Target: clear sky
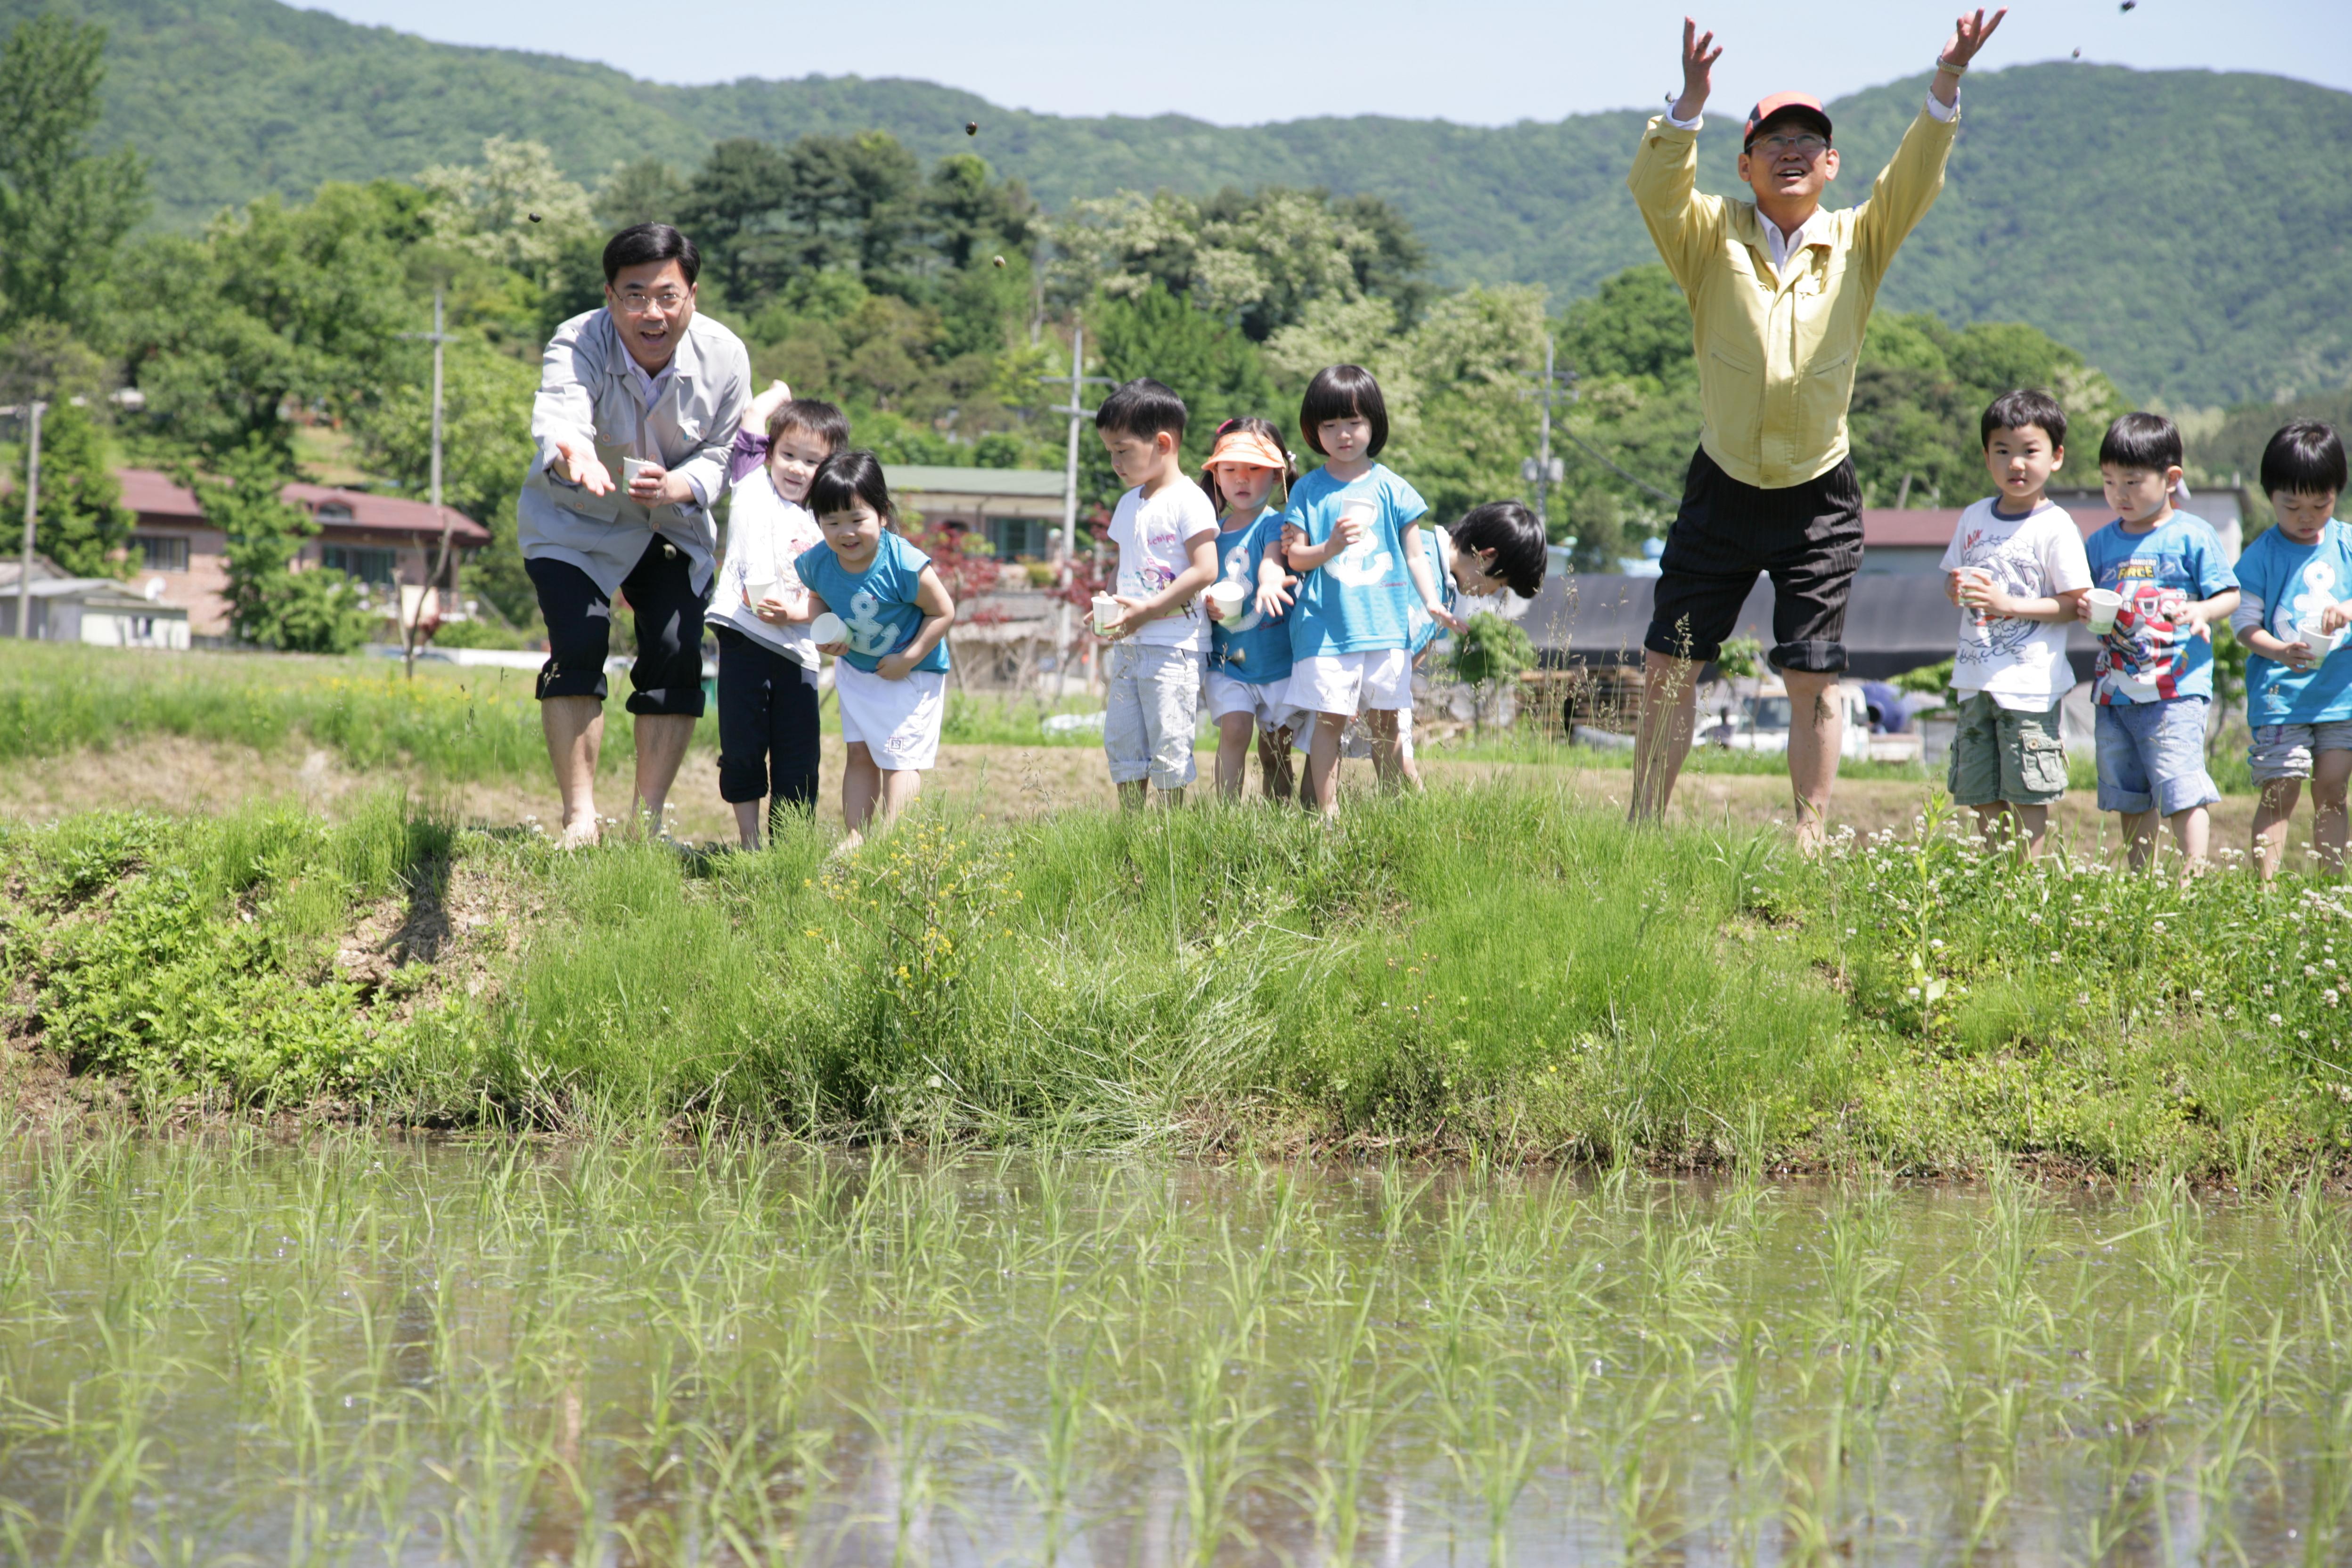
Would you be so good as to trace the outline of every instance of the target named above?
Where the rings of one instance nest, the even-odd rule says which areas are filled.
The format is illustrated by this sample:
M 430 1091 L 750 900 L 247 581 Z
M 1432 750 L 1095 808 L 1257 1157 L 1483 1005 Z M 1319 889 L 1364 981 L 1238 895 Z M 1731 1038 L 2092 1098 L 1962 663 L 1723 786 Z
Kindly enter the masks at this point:
M 626 0 L 330 0 L 316 9 L 448 42 L 534 49 L 607 63 L 639 77 L 679 84 L 815 74 L 917 78 L 970 89 L 1001 104 L 1064 115 L 1184 113 L 1227 125 L 1366 111 L 1488 125 L 1656 103 L 1675 83 L 1682 5 L 1645 0 L 1357 0 L 1352 4 L 1179 5 L 1072 0 L 837 0 L 812 5 L 746 0 L 659 5 Z M 2142 0 L 2127 12 L 2115 0 L 2030 0 L 2013 10 L 1979 67 L 2074 58 L 2139 67 L 2261 70 L 2352 89 L 2352 0 Z M 1716 79 L 1718 94 L 1743 106 L 1768 90 L 1803 87 L 1829 98 L 1926 68 L 1949 31 L 1954 7 L 1912 0 L 1754 0 L 1700 16 L 1727 49 Z

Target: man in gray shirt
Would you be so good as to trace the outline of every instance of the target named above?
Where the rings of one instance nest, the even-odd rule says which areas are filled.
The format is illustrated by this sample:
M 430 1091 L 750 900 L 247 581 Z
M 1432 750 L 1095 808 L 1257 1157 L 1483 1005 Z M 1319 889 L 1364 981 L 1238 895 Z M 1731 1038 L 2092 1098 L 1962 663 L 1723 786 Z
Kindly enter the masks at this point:
M 697 247 L 674 227 L 648 223 L 617 233 L 604 249 L 605 306 L 564 321 L 548 344 L 531 423 L 538 453 L 519 500 L 519 541 L 548 632 L 550 655 L 537 679 L 542 723 L 563 806 L 562 843 L 573 847 L 597 837 L 593 780 L 601 744 L 613 599 L 622 594 L 635 616 L 637 645 L 626 707 L 635 719 L 635 814 L 645 813 L 655 831 L 705 702 L 701 676 L 703 607 L 714 572 L 716 533 L 710 505 L 723 490 L 730 451 L 751 394 L 748 353 L 731 331 L 696 315 Z

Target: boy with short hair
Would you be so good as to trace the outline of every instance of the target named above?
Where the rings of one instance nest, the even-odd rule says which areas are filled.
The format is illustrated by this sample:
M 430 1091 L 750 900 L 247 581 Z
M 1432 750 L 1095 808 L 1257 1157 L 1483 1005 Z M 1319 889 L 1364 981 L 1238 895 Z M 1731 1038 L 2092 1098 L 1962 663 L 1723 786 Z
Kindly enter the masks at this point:
M 2048 478 L 2063 464 L 2067 419 L 2062 407 L 2046 393 L 2019 389 L 1998 397 L 1981 416 L 1980 433 L 1987 466 L 2000 493 L 1964 510 L 1942 561 L 1948 597 L 1963 609 L 1951 682 L 1961 700 L 1947 778 L 1952 801 L 1974 808 L 1988 842 L 2007 833 L 2028 860 L 2039 856 L 2045 837 L 2049 806 L 2066 790 L 2067 768 L 2061 731 L 2062 700 L 2075 682 L 2064 650 L 2065 630 L 2092 584 L 2082 537 L 2071 516 L 2045 498 Z
M 2105 500 L 2118 515 L 2084 544 L 2095 587 L 2116 593 L 2123 602 L 2111 630 L 2103 637 L 2095 667 L 2099 810 L 2121 813 L 2132 868 L 2144 868 L 2153 858 L 2157 819 L 2165 818 L 2190 869 L 2203 866 L 2210 833 L 2208 806 L 2221 796 L 2205 766 L 2206 717 L 2212 693 L 2211 622 L 2227 617 L 2239 603 L 2238 583 L 2212 528 L 2200 518 L 2175 510 L 2171 500 L 2182 479 L 2183 445 L 2176 426 L 2159 415 L 2134 412 L 2114 421 L 2102 442 L 2100 460 Z
M 2296 420 L 2274 433 L 2261 459 L 2260 481 L 2273 508 L 2276 524 L 2252 542 L 2236 567 L 2242 595 L 2230 622 L 2249 651 L 2246 678 L 2251 771 L 2262 792 L 2251 836 L 2255 868 L 2264 881 L 2276 875 L 2303 779 L 2312 780 L 2315 847 L 2329 874 L 2341 872 L 2347 844 L 2347 786 L 2352 779 L 2352 652 L 2335 648 L 2352 616 L 2341 598 L 2352 592 L 2352 531 L 2332 515 L 2347 482 L 2347 454 L 2335 429 L 2316 420 Z
M 1181 470 L 1181 446 L 1187 421 L 1187 407 L 1171 389 L 1150 378 L 1137 378 L 1116 388 L 1096 413 L 1097 429 L 1121 482 L 1130 487 L 1115 510 L 1108 534 L 1118 552 L 1118 621 L 1097 633 L 1108 640 L 1105 750 L 1112 779 L 1128 808 L 1142 806 L 1147 779 L 1167 805 L 1179 805 L 1197 773 L 1193 752 L 1210 628 L 1194 600 L 1217 577 L 1215 510 L 1206 494 Z

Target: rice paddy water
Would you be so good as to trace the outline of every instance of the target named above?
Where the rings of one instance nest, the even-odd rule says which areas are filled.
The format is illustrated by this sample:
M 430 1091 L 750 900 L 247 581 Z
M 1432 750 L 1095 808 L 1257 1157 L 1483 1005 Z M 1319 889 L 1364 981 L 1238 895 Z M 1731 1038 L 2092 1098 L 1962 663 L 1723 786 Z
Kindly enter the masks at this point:
M 1317 1167 L 813 1149 L 782 1141 L 434 1142 L 353 1131 L 277 1142 L 249 1129 L 171 1137 L 16 1126 L 0 1154 L 0 1553 L 17 1563 L 2342 1563 L 2352 1540 L 2352 1227 L 2312 1185 L 2235 1199 L 2159 1178 L 2121 1196 L 2074 1196 L 2003 1176 L 1978 1188 L 1786 1184 L 1750 1164 L 1715 1183 L 1496 1168 Z

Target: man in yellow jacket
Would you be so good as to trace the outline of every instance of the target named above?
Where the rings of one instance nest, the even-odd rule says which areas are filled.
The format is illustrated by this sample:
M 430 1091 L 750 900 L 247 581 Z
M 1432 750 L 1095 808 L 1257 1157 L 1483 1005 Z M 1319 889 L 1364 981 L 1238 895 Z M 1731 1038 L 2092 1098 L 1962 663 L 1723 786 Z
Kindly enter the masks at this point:
M 1937 60 L 1927 102 L 1861 207 L 1825 212 L 1820 197 L 1840 169 L 1830 118 L 1817 98 L 1784 92 L 1761 100 L 1748 117 L 1738 171 L 1755 200 L 1731 201 L 1696 191 L 1696 140 L 1719 49 L 1685 19 L 1681 95 L 1667 113 L 1650 120 L 1628 182 L 1659 252 L 1690 303 L 1702 395 L 1704 430 L 1664 552 L 1645 649 L 1645 684 L 1630 815 L 1635 822 L 1662 816 L 1693 739 L 1697 667 L 1716 658 L 1759 572 L 1775 585 L 1773 665 L 1782 673 L 1793 705 L 1789 760 L 1801 844 L 1819 846 L 1841 749 L 1841 716 L 1832 689 L 1847 663 L 1842 638 L 1849 587 L 1863 552 L 1860 495 L 1848 449 L 1847 412 L 1864 329 L 1881 282 L 1900 244 L 1933 205 L 1957 131 L 1959 78 L 2006 13 L 1962 15 Z

